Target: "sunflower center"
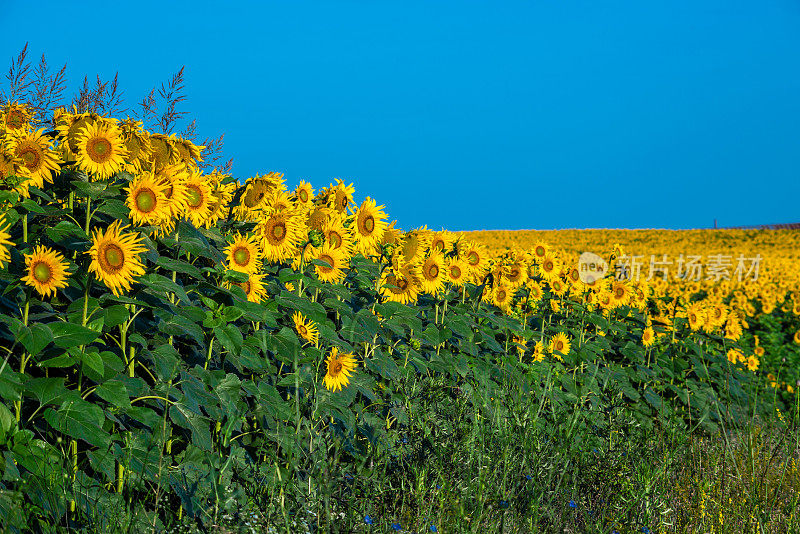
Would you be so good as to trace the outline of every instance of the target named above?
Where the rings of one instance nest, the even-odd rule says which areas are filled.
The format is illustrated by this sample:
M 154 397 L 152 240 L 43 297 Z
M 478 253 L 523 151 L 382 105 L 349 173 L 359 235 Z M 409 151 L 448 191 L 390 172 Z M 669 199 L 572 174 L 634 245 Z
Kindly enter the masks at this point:
M 513 267 L 510 271 L 510 273 L 509 278 L 513 281 L 519 278 L 520 274 L 520 270 L 516 267 Z
M 304 324 L 297 324 L 297 329 L 301 336 L 306 337 L 308 336 L 308 331 Z
M 187 193 L 188 200 L 188 204 L 191 208 L 196 209 L 202 204 L 203 197 L 202 194 L 197 187 L 192 185 L 193 186 L 189 186 Z
M 620 288 L 618 288 L 615 293 L 615 296 L 618 298 L 622 298 L 624 295 L 624 290 Z
M 240 247 L 235 250 L 233 254 L 233 258 L 236 264 L 241 266 L 245 266 L 249 263 L 250 259 L 250 252 L 244 247 Z
M 308 202 L 309 199 L 308 192 L 304 190 L 300 190 L 298 194 L 300 201 L 304 203 Z
M 125 258 L 123 250 L 117 245 L 112 243 L 106 246 L 104 252 L 104 258 L 107 265 L 113 270 L 118 270 L 124 265 Z
M 7 116 L 6 121 L 9 126 L 14 129 L 20 128 L 23 124 L 24 120 L 21 112 L 17 110 L 11 110 Z
M 460 278 L 462 273 L 461 269 L 457 266 L 451 266 L 450 273 L 452 278 L 454 279 L 458 279 Z
M 282 240 L 286 235 L 286 225 L 282 222 L 278 222 L 272 227 L 271 232 L 272 237 L 276 240 Z
M 332 362 L 331 366 L 330 373 L 333 376 L 337 376 L 341 373 L 343 369 L 343 365 L 341 361 L 337 360 L 333 362 Z
M 433 264 L 429 266 L 428 272 L 428 276 L 431 280 L 432 279 L 436 278 L 439 274 L 439 268 L 437 265 Z
M 343 241 L 341 236 L 337 233 L 337 232 L 334 231 L 330 232 L 328 240 L 333 248 L 338 248 L 342 245 Z
M 540 246 L 536 248 L 536 255 L 541 257 L 544 256 L 545 252 L 543 247 Z
M 111 144 L 108 139 L 100 137 L 96 138 L 90 139 L 87 145 L 87 153 L 92 160 L 99 163 L 109 159 L 112 148 Z
M 347 196 L 343 194 L 339 194 L 338 205 L 340 209 L 341 210 L 347 209 L 346 208 L 349 203 Z
M 479 257 L 477 253 L 473 251 L 468 254 L 467 258 L 469 263 L 474 266 L 478 264 L 479 262 Z
M 20 151 L 19 156 L 22 159 L 23 163 L 27 168 L 32 170 L 38 168 L 40 160 L 40 155 L 38 151 L 32 147 L 25 147 Z
M 374 218 L 370 215 L 364 219 L 363 223 L 363 227 L 365 231 L 365 233 L 370 234 L 374 231 L 375 227 L 375 223 Z
M 156 208 L 156 195 L 150 188 L 142 188 L 135 194 L 135 203 L 138 210 L 145 213 L 150 213 Z
M 432 250 L 433 249 L 444 250 L 444 242 L 441 240 L 435 240 L 431 245 Z
M 500 290 L 497 295 L 498 299 L 499 302 L 505 301 L 507 294 L 505 290 Z
M 250 281 L 246 281 L 246 282 L 237 283 L 238 286 L 244 291 L 246 295 L 249 295 L 251 291 L 251 285 Z
M 37 262 L 34 266 L 32 270 L 34 278 L 39 282 L 44 284 L 50 280 L 52 276 L 52 272 L 50 268 L 46 263 L 42 262 Z
M 330 255 L 324 254 L 320 255 L 318 259 L 323 262 L 329 264 L 329 266 L 322 266 L 316 265 L 320 270 L 325 273 L 331 272 L 335 263 L 333 259 Z
M 554 268 L 554 264 L 550 261 L 548 261 L 543 264 L 543 266 L 544 270 L 548 272 L 552 271 Z
M 555 346 L 555 350 L 561 352 L 562 352 L 564 347 L 563 342 L 559 340 L 559 341 L 556 342 Z

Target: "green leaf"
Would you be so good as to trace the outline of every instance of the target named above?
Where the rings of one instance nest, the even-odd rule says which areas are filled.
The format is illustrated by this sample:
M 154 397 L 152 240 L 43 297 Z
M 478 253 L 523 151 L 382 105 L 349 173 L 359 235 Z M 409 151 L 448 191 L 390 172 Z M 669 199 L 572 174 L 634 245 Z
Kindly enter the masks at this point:
M 235 325 L 229 324 L 222 327 L 214 327 L 214 332 L 215 336 L 221 343 L 225 349 L 231 354 L 238 355 L 241 349 L 243 341 L 243 337 L 240 330 Z
M 202 271 L 193 265 L 185 261 L 159 256 L 155 263 L 160 266 L 170 271 L 174 271 L 188 275 L 196 279 L 203 279 L 204 277 Z
M 26 349 L 31 356 L 35 356 L 53 340 L 53 333 L 47 325 L 43 324 L 35 324 L 29 328 L 26 328 L 21 331 L 17 339 Z
M 176 424 L 191 431 L 192 439 L 192 443 L 201 449 L 207 451 L 211 451 L 212 444 L 209 419 L 193 412 L 184 405 L 180 403 L 174 403 L 170 408 L 169 412 L 171 420 Z
M 50 330 L 52 331 L 54 344 L 61 348 L 66 349 L 83 345 L 87 345 L 93 341 L 99 336 L 99 332 L 73 323 L 63 322 L 54 322 L 49 324 Z
M 118 199 L 108 199 L 101 203 L 97 210 L 100 213 L 109 215 L 115 219 L 119 219 L 127 223 L 130 210 L 124 202 Z
M 129 395 L 124 383 L 119 380 L 113 379 L 105 382 L 97 387 L 95 391 L 96 395 L 117 407 L 126 409 L 131 407 Z
M 130 314 L 128 308 L 124 305 L 118 304 L 107 307 L 104 311 L 105 315 L 105 327 L 109 329 L 124 323 L 129 320 Z
M 58 378 L 35 378 L 26 380 L 24 386 L 24 391 L 26 395 L 34 397 L 38 401 L 40 405 L 55 404 L 68 400 L 73 400 L 81 397 L 76 391 L 65 388 L 65 380 L 62 376 Z
M 51 408 L 45 412 L 44 417 L 53 428 L 73 438 L 82 440 L 105 451 L 111 443 L 111 435 L 100 427 L 105 419 L 101 408 L 80 398 L 63 402 L 57 411 Z

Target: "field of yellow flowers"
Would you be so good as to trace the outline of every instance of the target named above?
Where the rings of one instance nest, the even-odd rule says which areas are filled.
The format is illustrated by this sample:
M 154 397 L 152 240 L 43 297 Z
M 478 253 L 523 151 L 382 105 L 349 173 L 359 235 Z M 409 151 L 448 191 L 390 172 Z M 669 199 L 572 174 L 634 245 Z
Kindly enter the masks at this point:
M 779 413 L 787 428 L 796 425 L 800 352 L 800 276 L 797 269 L 798 233 L 791 231 L 594 231 L 454 233 L 423 228 L 402 230 L 370 196 L 355 205 L 353 185 L 340 180 L 319 189 L 304 181 L 291 185 L 276 171 L 242 180 L 203 165 L 204 147 L 174 135 L 147 131 L 137 120 L 61 108 L 39 123 L 25 103 L 5 102 L 0 111 L 0 345 L 4 349 L 0 369 L 0 514 L 11 531 L 42 528 L 153 531 L 236 522 L 274 531 L 536 531 L 567 525 L 601 531 L 656 529 L 679 522 L 662 495 L 640 494 L 636 479 L 606 480 L 608 473 L 633 469 L 631 462 L 653 463 L 645 451 L 628 456 L 634 443 L 656 436 L 715 435 L 752 416 Z M 606 277 L 586 282 L 579 254 L 590 251 L 607 261 Z M 750 528 L 767 520 L 756 515 L 740 519 Z M 796 507 L 800 492 L 787 497 Z

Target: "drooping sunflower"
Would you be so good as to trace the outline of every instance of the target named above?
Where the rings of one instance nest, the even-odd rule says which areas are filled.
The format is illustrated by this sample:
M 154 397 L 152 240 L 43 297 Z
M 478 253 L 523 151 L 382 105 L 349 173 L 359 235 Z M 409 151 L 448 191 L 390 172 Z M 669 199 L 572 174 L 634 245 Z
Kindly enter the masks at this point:
M 4 214 L 0 216 L 0 268 L 8 261 L 10 260 L 10 256 L 9 247 L 16 245 L 9 238 L 12 236 L 7 232 L 11 229 L 7 222 Z
M 263 282 L 264 274 L 260 273 L 250 273 L 247 281 L 241 282 L 225 283 L 228 287 L 235 285 L 243 290 L 247 299 L 249 302 L 258 303 L 262 302 L 267 296 L 266 288 Z
M 267 196 L 265 203 L 265 209 L 269 209 L 274 212 L 291 211 L 293 212 L 297 210 L 297 207 L 287 191 L 280 189 L 276 189 Z
M 148 171 L 133 179 L 127 187 L 126 203 L 130 211 L 130 217 L 134 226 L 150 225 L 157 226 L 161 224 L 164 219 L 170 216 L 169 201 L 166 195 L 167 184 L 157 179 L 153 174 Z
M 654 344 L 655 338 L 654 331 L 652 327 L 649 326 L 644 329 L 642 336 L 642 343 L 644 347 L 649 347 Z
M 330 205 L 335 209 L 341 213 L 346 213 L 348 208 L 353 201 L 353 197 L 355 190 L 352 183 L 348 186 L 341 179 L 337 179 L 336 185 L 331 184 L 331 186 L 328 190 L 328 200 Z
M 195 145 L 191 140 L 180 138 L 175 138 L 173 141 L 173 145 L 178 154 L 179 159 L 184 165 L 197 167 L 198 163 L 203 162 L 202 155 L 202 151 L 207 147 Z
M 266 203 L 271 192 L 275 190 L 275 180 L 273 180 L 271 175 L 263 176 L 257 175 L 246 180 L 244 192 L 241 197 L 240 204 L 235 208 L 234 213 L 237 220 L 254 222 L 259 220 L 261 216 L 261 210 L 266 207 Z
M 420 262 L 430 242 L 430 231 L 424 227 L 406 232 L 403 238 L 401 249 L 403 256 L 403 262 L 408 263 Z
M 165 186 L 164 193 L 167 199 L 166 213 L 161 223 L 160 229 L 160 233 L 165 235 L 171 233 L 175 227 L 177 220 L 183 216 L 187 209 L 188 197 L 188 190 L 185 184 L 188 177 L 184 166 L 181 165 L 165 166 L 156 176 Z
M 28 274 L 20 279 L 33 288 L 43 297 L 48 297 L 55 294 L 56 290 L 67 286 L 68 268 L 68 263 L 59 252 L 44 246 L 37 246 L 32 253 L 24 256 Z
M 400 243 L 403 237 L 403 233 L 400 229 L 396 228 L 396 220 L 394 220 L 390 223 L 389 223 L 384 232 L 380 242 L 381 245 L 396 245 Z
M 211 186 L 211 195 L 210 212 L 204 223 L 206 227 L 210 228 L 216 225 L 219 221 L 228 216 L 228 208 L 237 186 L 236 182 L 224 182 L 231 175 L 220 173 L 216 169 L 207 176 Z
M 116 296 L 120 296 L 124 290 L 129 291 L 134 278 L 144 274 L 144 266 L 139 255 L 147 250 L 142 243 L 142 238 L 137 233 L 125 232 L 128 226 L 122 226 L 121 221 L 117 220 L 108 227 L 105 232 L 95 228 L 93 238 L 93 245 L 87 253 L 93 258 L 88 269 L 95 274 L 96 278 L 105 284 Z
M 341 219 L 341 216 L 334 217 L 335 210 L 325 206 L 315 206 L 307 212 L 306 221 L 306 225 L 313 230 L 323 231 L 324 226 L 330 222 L 331 220 L 336 218 Z
M 153 172 L 158 173 L 165 167 L 171 165 L 175 165 L 181 163 L 178 151 L 175 145 L 175 140 L 174 136 L 168 136 L 161 134 L 151 134 L 149 138 L 151 151 L 150 158 L 150 162 Z
M 794 333 L 793 338 L 793 342 L 797 344 L 800 344 L 800 330 L 798 330 Z
M 376 247 L 381 241 L 387 225 L 386 219 L 389 217 L 382 210 L 384 206 L 377 206 L 374 200 L 368 196 L 354 213 L 354 232 L 356 243 L 358 250 L 366 256 L 374 252 Z
M 527 279 L 527 266 L 523 259 L 518 258 L 504 266 L 503 271 L 504 278 L 508 282 L 510 286 L 516 288 L 521 286 Z
M 8 102 L 3 106 L 0 118 L 0 123 L 5 123 L 5 129 L 11 133 L 20 133 L 27 129 L 32 118 L 33 114 L 27 105 L 14 102 Z
M 436 251 L 432 251 L 423 262 L 420 269 L 421 275 L 420 277 L 422 289 L 425 293 L 435 296 L 443 289 L 447 278 L 446 263 L 442 253 Z
M 7 142 L 7 151 L 15 157 L 26 172 L 26 177 L 30 178 L 30 184 L 41 189 L 45 181 L 53 183 L 52 173 L 60 169 L 60 159 L 54 151 L 51 140 L 43 136 L 44 128 L 36 131 L 21 131 L 15 135 L 11 135 Z
M 417 301 L 421 285 L 417 266 L 413 264 L 405 264 L 407 265 L 398 266 L 385 270 L 380 279 L 380 292 L 386 301 L 392 301 L 399 302 L 403 304 L 411 304 Z
M 349 258 L 345 256 L 341 248 L 334 248 L 326 243 L 323 247 L 311 250 L 308 260 L 317 260 L 322 264 L 314 263 L 314 270 L 317 277 L 320 281 L 327 283 L 338 283 L 342 281 L 346 275 L 345 269 L 348 267 Z
M 292 317 L 297 334 L 308 342 L 316 345 L 318 341 L 319 332 L 316 324 L 299 312 L 295 312 Z
M 213 201 L 211 188 L 204 176 L 194 169 L 187 168 L 188 174 L 182 184 L 186 189 L 186 204 L 184 208 L 184 216 L 196 227 L 201 227 L 211 214 L 211 206 Z
M 127 161 L 126 169 L 134 174 L 138 174 L 144 171 L 149 165 L 147 164 L 151 161 L 153 151 L 150 144 L 149 135 L 142 127 L 142 122 L 128 118 L 120 122 L 119 126 L 127 153 L 126 161 Z
M 310 183 L 301 180 L 294 192 L 295 199 L 298 205 L 307 209 L 313 206 L 314 190 Z
M 227 265 L 228 269 L 250 274 L 254 273 L 260 270 L 262 264 L 261 253 L 258 243 L 258 239 L 255 235 L 244 236 L 239 232 L 233 237 L 233 241 L 229 246 L 225 248 L 224 252 L 227 258 Z
M 562 332 L 560 332 L 552 337 L 549 346 L 549 351 L 554 357 L 560 361 L 563 361 L 562 355 L 568 355 L 571 349 L 571 344 L 569 338 Z
M 107 179 L 124 168 L 127 152 L 119 128 L 111 123 L 94 123 L 83 128 L 76 138 L 77 154 L 77 163 L 79 168 L 99 180 Z
M 688 307 L 686 311 L 686 316 L 691 330 L 696 331 L 702 328 L 705 323 L 705 311 L 700 302 L 695 302 Z
M 456 257 L 447 258 L 446 265 L 446 269 L 447 279 L 453 286 L 460 287 L 467 281 L 469 273 L 469 269 L 466 263 Z M 432 247 L 431 250 L 437 250 Z
M 543 343 L 541 341 L 537 341 L 532 352 L 532 358 L 534 362 L 539 362 L 544 360 L 545 356 L 545 351 Z
M 283 212 L 267 212 L 264 217 L 256 226 L 256 233 L 261 240 L 261 247 L 264 257 L 273 264 L 283 262 L 293 257 L 307 233 L 302 221 L 294 212 Z
M 324 377 L 324 385 L 328 390 L 337 391 L 348 386 L 350 377 L 357 366 L 357 363 L 354 355 L 349 353 L 339 353 L 338 348 L 333 346 L 329 355 L 326 361 L 326 373 Z
M 729 349 L 726 354 L 728 361 L 732 364 L 736 364 L 741 361 L 744 357 L 743 353 L 736 349 Z

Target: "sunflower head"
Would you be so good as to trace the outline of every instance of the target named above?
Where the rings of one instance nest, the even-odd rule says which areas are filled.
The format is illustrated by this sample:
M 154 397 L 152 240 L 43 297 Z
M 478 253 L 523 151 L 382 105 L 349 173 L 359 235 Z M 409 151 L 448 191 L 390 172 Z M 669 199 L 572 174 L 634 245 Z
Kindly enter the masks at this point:
M 0 123 L 4 123 L 7 131 L 12 133 L 21 132 L 29 128 L 30 121 L 33 119 L 33 113 L 26 104 L 19 104 L 16 102 L 7 102 L 3 107 L 0 113 Z
M 37 246 L 31 254 L 25 254 L 26 274 L 22 279 L 26 284 L 34 288 L 41 296 L 46 297 L 55 294 L 56 290 L 67 286 L 68 264 L 62 255 L 54 250 L 43 246 Z
M 93 245 L 87 253 L 91 256 L 89 271 L 95 273 L 96 278 L 105 284 L 116 296 L 120 296 L 123 291 L 129 291 L 134 278 L 144 274 L 144 265 L 139 257 L 146 249 L 142 242 L 141 236 L 136 233 L 125 232 L 126 226 L 121 226 L 121 221 L 117 220 L 104 231 L 95 228 L 93 239 Z
M 335 392 L 343 388 L 348 386 L 351 375 L 357 365 L 355 357 L 353 354 L 339 352 L 337 347 L 332 347 L 326 362 L 326 373 L 323 380 L 326 388 Z
M 262 262 L 261 257 L 261 253 L 257 237 L 253 235 L 247 236 L 237 233 L 234 237 L 232 243 L 226 248 L 224 252 L 227 258 L 227 268 L 249 274 L 255 273 L 260 270 Z
M 110 178 L 114 174 L 125 167 L 125 159 L 128 154 L 119 129 L 116 125 L 106 122 L 98 122 L 84 126 L 76 138 L 77 156 L 77 163 L 80 169 L 99 180 Z
M 306 341 L 315 345 L 317 344 L 319 335 L 317 327 L 315 323 L 307 318 L 299 312 L 296 312 L 291 316 L 294 324 L 295 330 L 300 337 Z

